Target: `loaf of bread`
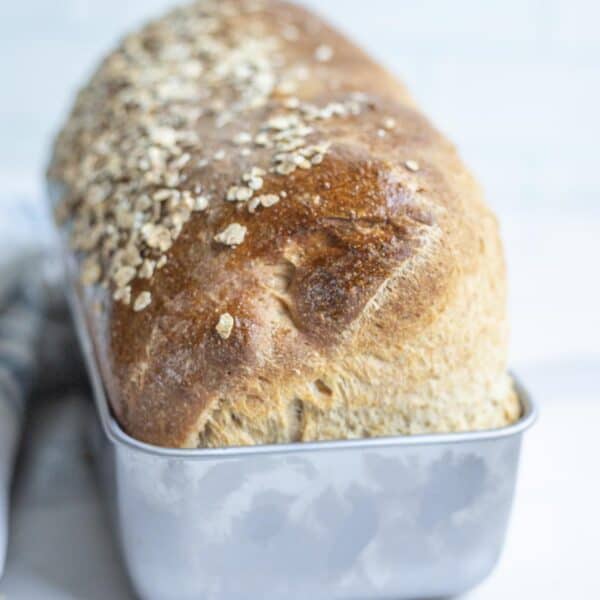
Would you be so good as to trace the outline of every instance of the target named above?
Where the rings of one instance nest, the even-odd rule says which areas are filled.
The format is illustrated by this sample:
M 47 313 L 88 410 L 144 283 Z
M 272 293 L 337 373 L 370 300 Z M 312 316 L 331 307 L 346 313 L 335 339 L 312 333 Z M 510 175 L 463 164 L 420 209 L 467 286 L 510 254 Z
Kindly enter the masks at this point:
M 507 371 L 507 327 L 503 254 L 496 221 L 451 144 L 422 115 L 405 89 L 394 77 L 320 19 L 301 8 L 278 0 L 201 0 L 174 11 L 127 38 L 102 64 L 81 93 L 56 143 L 49 173 L 50 186 L 61 194 L 56 205 L 57 221 L 67 228 L 82 274 L 78 288 L 113 411 L 124 430 L 139 440 L 161 446 L 195 448 L 472 430 L 504 426 L 519 417 L 520 406 Z

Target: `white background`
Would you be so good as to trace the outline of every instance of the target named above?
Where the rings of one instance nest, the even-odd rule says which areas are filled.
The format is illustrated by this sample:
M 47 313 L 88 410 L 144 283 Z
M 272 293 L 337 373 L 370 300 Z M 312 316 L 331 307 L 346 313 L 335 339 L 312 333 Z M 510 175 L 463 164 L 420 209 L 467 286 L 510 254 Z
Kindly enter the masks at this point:
M 405 80 L 429 117 L 456 143 L 469 166 L 477 173 L 502 223 L 510 272 L 510 305 L 513 328 L 512 363 L 524 376 L 541 406 L 543 419 L 527 439 L 516 508 L 504 557 L 496 572 L 470 599 L 600 598 L 600 583 L 596 572 L 600 498 L 598 425 L 600 421 L 600 85 L 600 5 L 592 0 L 314 0 L 310 1 Z M 51 134 L 57 128 L 73 94 L 98 59 L 124 31 L 172 3 L 165 0 L 2 0 L 0 7 L 0 237 L 5 248 L 27 243 L 34 222 L 37 238 L 43 238 L 42 176 Z M 83 468 L 78 469 L 80 485 L 54 505 L 43 495 L 53 488 L 50 480 L 21 492 L 24 500 L 17 505 L 7 572 L 0 588 L 10 599 L 127 597 L 121 574 L 98 512 L 98 501 Z M 53 554 L 48 543 L 62 549 Z

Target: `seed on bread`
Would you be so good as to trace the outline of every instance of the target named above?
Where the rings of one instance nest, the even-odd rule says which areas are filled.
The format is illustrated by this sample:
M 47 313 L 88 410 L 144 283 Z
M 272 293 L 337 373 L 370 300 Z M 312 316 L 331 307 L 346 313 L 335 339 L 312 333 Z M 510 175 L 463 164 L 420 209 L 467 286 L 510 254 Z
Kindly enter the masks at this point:
M 226 313 L 221 314 L 215 328 L 218 334 L 221 338 L 225 340 L 229 338 L 232 332 L 234 325 L 234 319 L 230 313 L 226 312 Z

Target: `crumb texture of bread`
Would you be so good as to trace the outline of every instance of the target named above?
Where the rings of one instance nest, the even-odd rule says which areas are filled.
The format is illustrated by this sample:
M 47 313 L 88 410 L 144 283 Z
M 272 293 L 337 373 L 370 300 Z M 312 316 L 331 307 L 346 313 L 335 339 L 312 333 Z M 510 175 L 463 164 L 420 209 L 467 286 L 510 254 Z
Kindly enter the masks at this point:
M 321 19 L 302 8 L 279 0 L 200 0 L 173 11 L 125 38 L 104 60 L 80 94 L 56 142 L 48 174 L 58 223 L 67 231 L 80 266 L 79 290 L 113 412 L 126 432 L 142 441 L 165 447 L 218 447 L 473 430 L 506 426 L 520 416 L 520 406 L 507 370 L 506 274 L 497 222 L 452 145 L 429 124 L 399 81 Z

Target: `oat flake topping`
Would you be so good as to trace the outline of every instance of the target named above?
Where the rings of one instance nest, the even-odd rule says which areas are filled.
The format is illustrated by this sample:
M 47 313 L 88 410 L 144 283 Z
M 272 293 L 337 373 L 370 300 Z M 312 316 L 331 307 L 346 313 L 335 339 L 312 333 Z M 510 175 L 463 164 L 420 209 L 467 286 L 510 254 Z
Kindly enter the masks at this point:
M 148 306 L 151 302 L 151 295 L 149 291 L 144 291 L 139 294 L 134 303 L 134 309 L 136 312 L 142 310 Z
M 224 313 L 220 315 L 219 320 L 215 328 L 220 337 L 225 340 L 229 338 L 232 332 L 234 325 L 234 319 L 230 313 Z
M 246 214 L 255 215 L 283 200 L 294 201 L 284 193 L 265 193 L 266 178 L 284 178 L 298 169 L 312 169 L 322 163 L 331 145 L 319 128 L 323 121 L 359 115 L 368 100 L 364 94 L 354 93 L 342 101 L 319 106 L 304 102 L 294 95 L 311 73 L 307 65 L 332 60 L 333 52 L 329 46 L 318 46 L 304 64 L 286 62 L 282 47 L 301 38 L 297 27 L 283 24 L 279 35 L 266 35 L 254 27 L 230 27 L 231 21 L 262 9 L 260 0 L 205 0 L 180 9 L 125 39 L 120 48 L 106 59 L 87 87 L 80 92 L 70 119 L 58 139 L 49 175 L 65 192 L 55 211 L 58 221 L 69 221 L 72 248 L 82 256 L 81 280 L 84 285 L 101 284 L 111 289 L 112 297 L 140 312 L 153 301 L 150 291 L 137 291 L 136 282 L 149 281 L 167 262 L 167 254 L 193 214 L 219 214 L 223 203 L 246 203 Z M 233 174 L 225 195 L 214 195 L 197 176 L 210 164 L 232 159 L 251 156 L 254 148 L 267 153 L 267 160 Z M 215 232 L 214 241 L 233 248 L 244 242 L 248 227 L 234 221 Z M 257 130 L 248 129 L 245 113 L 266 115 Z M 200 123 L 211 122 L 216 135 L 200 140 Z
M 228 246 L 237 246 L 243 242 L 247 231 L 246 227 L 237 223 L 232 223 L 214 237 L 215 241 Z

